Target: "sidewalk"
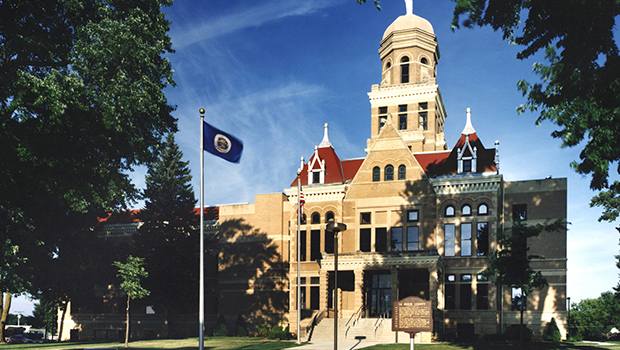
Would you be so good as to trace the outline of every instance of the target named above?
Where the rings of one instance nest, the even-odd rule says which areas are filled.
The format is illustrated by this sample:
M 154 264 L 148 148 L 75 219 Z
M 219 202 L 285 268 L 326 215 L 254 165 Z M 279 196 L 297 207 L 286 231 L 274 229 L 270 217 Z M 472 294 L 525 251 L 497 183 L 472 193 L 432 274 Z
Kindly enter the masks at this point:
M 348 350 L 359 349 L 379 344 L 381 343 L 376 342 L 364 342 L 352 340 L 348 340 L 344 341 L 338 341 L 338 350 Z M 312 341 L 314 342 L 304 343 L 297 349 L 310 350 L 328 350 L 333 349 L 334 346 L 333 341 Z

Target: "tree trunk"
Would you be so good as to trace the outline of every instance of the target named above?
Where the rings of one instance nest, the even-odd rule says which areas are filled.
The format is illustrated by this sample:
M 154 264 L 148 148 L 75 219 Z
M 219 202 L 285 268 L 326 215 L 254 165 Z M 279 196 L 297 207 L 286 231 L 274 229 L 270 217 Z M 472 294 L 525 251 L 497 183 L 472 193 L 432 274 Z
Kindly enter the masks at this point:
M 2 303 L 2 292 L 0 292 L 0 309 L 1 313 L 0 320 L 0 343 L 5 343 L 5 338 L 4 333 L 7 320 L 12 300 L 12 296 L 10 292 L 6 290 L 5 295 L 5 301 L 3 306 Z
M 522 293 L 521 297 L 520 316 L 520 320 L 519 337 L 519 341 L 523 343 L 523 333 L 524 321 L 523 316 L 524 318 L 524 310 L 526 307 L 527 300 L 525 295 Z
M 68 308 L 68 301 L 61 301 L 62 314 L 61 317 L 58 333 L 58 341 L 59 343 L 62 339 L 62 335 L 66 313 Z
M 128 345 L 129 336 L 130 326 L 130 296 L 128 292 L 127 298 L 126 317 L 126 323 L 125 346 L 127 349 Z

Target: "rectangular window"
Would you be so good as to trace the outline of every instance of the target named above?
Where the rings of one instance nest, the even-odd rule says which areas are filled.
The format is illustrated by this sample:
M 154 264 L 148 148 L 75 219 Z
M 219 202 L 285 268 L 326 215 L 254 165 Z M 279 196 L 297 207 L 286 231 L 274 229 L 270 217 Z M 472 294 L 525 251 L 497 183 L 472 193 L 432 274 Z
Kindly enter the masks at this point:
M 407 128 L 407 105 L 399 105 L 399 130 L 406 130 Z
M 462 223 L 461 226 L 461 256 L 471 256 L 472 250 L 472 224 L 470 223 Z
M 371 214 L 370 212 L 360 213 L 360 223 L 363 224 L 371 224 Z
M 391 250 L 400 251 L 404 250 L 403 249 L 403 228 L 401 227 L 394 227 L 392 228 L 391 229 Z
M 467 173 L 472 171 L 472 160 L 470 159 L 463 159 L 463 172 L 465 172 Z
M 428 102 L 422 102 L 418 104 L 419 110 L 427 110 L 428 108 Z
M 380 132 L 382 128 L 385 124 L 387 120 L 387 107 L 379 107 L 379 125 L 378 132 Z
M 444 247 L 445 251 L 444 255 L 447 256 L 455 256 L 455 224 L 445 224 L 444 229 Z
M 456 285 L 454 284 L 446 284 L 445 286 L 445 290 L 446 294 L 445 299 L 446 306 L 444 307 L 448 310 L 455 310 L 456 308 Z
M 313 310 L 319 310 L 319 306 L 320 288 L 319 286 L 311 286 L 310 289 L 310 309 Z
M 300 261 L 306 261 L 306 251 L 307 247 L 306 236 L 306 231 L 304 230 L 302 231 L 300 231 L 300 249 Z
M 472 308 L 472 287 L 471 283 L 461 283 L 460 286 L 460 295 L 459 302 L 460 300 L 460 305 L 459 309 L 462 310 L 471 310 Z
M 360 250 L 363 252 L 370 252 L 371 248 L 371 230 L 369 229 L 360 229 Z
M 489 242 L 488 235 L 489 237 L 489 230 L 488 223 L 484 222 L 482 223 L 478 223 L 477 226 L 476 244 L 477 246 L 477 256 L 485 256 L 488 254 Z
M 512 206 L 512 210 L 513 220 L 526 221 L 527 219 L 527 204 L 517 204 Z
M 407 245 L 406 250 L 409 251 L 415 251 L 420 250 L 419 247 L 419 230 L 418 226 L 411 226 L 407 227 Z
M 378 252 L 383 252 L 387 251 L 387 229 L 385 228 L 376 228 L 375 233 L 375 250 Z
M 419 212 L 416 208 L 416 210 L 408 210 L 407 213 L 407 221 L 410 222 L 418 222 L 419 220 Z
M 428 117 L 426 112 L 420 112 L 419 114 L 420 124 L 420 128 L 423 130 L 428 130 Z
M 334 235 L 333 231 L 327 231 L 327 229 L 324 233 L 325 241 L 325 252 L 328 253 L 333 254 L 334 252 Z
M 301 286 L 300 289 L 300 309 L 304 310 L 306 307 L 306 288 L 305 286 Z
M 315 261 L 320 258 L 320 230 L 311 230 L 311 246 L 310 259 L 311 261 Z
M 489 293 L 488 284 L 477 284 L 476 303 L 476 309 L 479 310 L 488 310 L 489 308 L 489 300 L 488 295 Z
M 318 171 L 314 171 L 313 174 L 313 178 L 312 183 L 315 184 L 319 184 L 320 182 L 320 172 Z

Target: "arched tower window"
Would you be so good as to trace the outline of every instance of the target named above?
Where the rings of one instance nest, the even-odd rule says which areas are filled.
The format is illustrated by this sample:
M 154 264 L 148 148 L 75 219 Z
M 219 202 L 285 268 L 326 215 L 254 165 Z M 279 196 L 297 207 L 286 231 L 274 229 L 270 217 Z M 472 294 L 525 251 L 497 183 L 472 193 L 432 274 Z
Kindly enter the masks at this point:
M 373 182 L 377 182 L 380 181 L 380 168 L 378 167 L 374 167 L 373 170 Z
M 334 220 L 335 218 L 334 213 L 332 211 L 328 211 L 330 212 L 327 212 L 325 218 L 327 223 L 328 222 L 331 220 Z
M 422 64 L 427 65 L 428 65 L 428 61 L 426 57 L 422 57 L 420 61 Z
M 406 179 L 406 166 L 401 164 L 398 169 L 398 180 L 402 180 Z
M 320 214 L 318 212 L 314 212 L 311 217 L 311 223 L 314 224 L 320 224 Z
M 409 78 L 409 57 L 406 56 L 401 59 L 401 83 L 408 83 L 410 79 Z
M 488 207 L 487 205 L 483 203 L 478 206 L 478 215 L 488 215 Z
M 390 181 L 394 180 L 394 167 L 391 165 L 387 165 L 384 170 L 384 180 L 386 181 Z
M 445 216 L 447 217 L 451 217 L 455 215 L 455 211 L 454 206 L 450 205 L 445 208 Z
M 470 216 L 472 214 L 471 211 L 471 206 L 467 204 L 466 204 L 462 206 L 461 211 L 463 216 Z

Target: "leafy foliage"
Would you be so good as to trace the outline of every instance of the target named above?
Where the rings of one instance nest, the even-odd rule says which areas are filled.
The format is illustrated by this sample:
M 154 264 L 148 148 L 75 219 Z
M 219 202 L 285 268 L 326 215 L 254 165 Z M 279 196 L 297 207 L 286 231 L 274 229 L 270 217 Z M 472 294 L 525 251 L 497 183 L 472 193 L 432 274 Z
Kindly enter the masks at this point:
M 58 302 L 55 300 L 48 300 L 44 299 L 39 299 L 39 303 L 35 304 L 33 315 L 33 321 L 32 325 L 36 328 L 45 328 L 48 333 L 54 334 L 57 332 L 58 324 Z
M 547 323 L 543 332 L 543 339 L 546 341 L 553 342 L 557 342 L 561 341 L 561 334 L 556 322 L 555 318 L 552 318 L 550 322 Z
M 517 59 L 526 59 L 538 52 L 544 52 L 548 64 L 538 63 L 533 66 L 541 81 L 533 84 L 522 80 L 517 85 L 527 99 L 527 103 L 517 109 L 521 112 L 527 110 L 540 112 L 537 123 L 549 120 L 559 127 L 551 136 L 561 139 L 565 147 L 583 147 L 578 159 L 570 164 L 577 173 L 591 176 L 590 188 L 601 191 L 591 202 L 591 206 L 602 206 L 604 211 L 600 220 L 614 221 L 618 216 L 620 207 L 620 185 L 619 181 L 609 182 L 609 168 L 620 160 L 620 145 L 617 141 L 620 135 L 620 58 L 618 46 L 613 33 L 616 20 L 620 14 L 620 2 L 613 0 L 590 1 L 572 0 L 559 2 L 547 1 L 504 0 L 454 0 L 456 3 L 452 26 L 457 29 L 460 25 L 459 20 L 464 17 L 462 24 L 467 27 L 487 25 L 503 33 L 504 38 L 524 48 L 517 55 Z M 616 171 L 620 172 L 620 163 Z
M 620 298 L 614 298 L 614 293 L 609 291 L 601 294 L 600 298 L 582 300 L 578 303 L 573 303 L 568 314 L 568 325 L 570 336 L 573 337 L 594 340 L 600 340 L 602 334 L 609 332 L 612 327 L 617 327 L 620 323 Z
M 180 313 L 193 313 L 198 307 L 199 249 L 198 217 L 195 211 L 196 201 L 191 182 L 191 176 L 187 161 L 182 160 L 183 155 L 175 141 L 174 134 L 169 134 L 156 162 L 149 168 L 146 177 L 146 188 L 144 192 L 145 208 L 138 213 L 138 217 L 143 223 L 135 238 L 137 252 L 140 256 L 144 256 L 150 272 L 150 277 L 146 284 L 153 293 L 152 304 L 157 312 Z
M 171 0 L 98 1 L 94 0 L 12 0 L 0 2 L 0 192 L 0 248 L 3 254 L 0 268 L 3 272 L 0 283 L 3 291 L 20 292 L 27 290 L 36 294 L 46 287 L 47 276 L 59 278 L 59 273 L 49 274 L 48 266 L 73 266 L 72 270 L 58 269 L 66 274 L 65 279 L 46 288 L 55 288 L 70 283 L 70 276 L 80 276 L 84 255 L 69 257 L 75 265 L 61 264 L 64 258 L 82 250 L 73 250 L 73 239 L 86 232 L 93 232 L 97 224 L 97 217 L 116 208 L 123 208 L 138 196 L 126 173 L 135 166 L 153 161 L 159 144 L 166 133 L 176 130 L 176 121 L 170 114 L 174 108 L 167 103 L 163 90 L 167 85 L 174 85 L 170 63 L 162 55 L 172 52 L 168 21 L 160 8 L 171 5 Z M 64 299 L 68 289 L 55 293 L 58 298 Z
M 143 266 L 144 262 L 144 259 L 139 257 L 130 256 L 127 257 L 126 263 L 116 261 L 112 264 L 118 268 L 118 272 L 117 277 L 120 277 L 122 281 L 120 287 L 127 295 L 126 324 L 125 347 L 128 347 L 130 323 L 130 301 L 133 299 L 141 299 L 149 295 L 150 291 L 142 287 L 142 280 L 148 277 L 148 273 Z
M 481 274 L 491 278 L 496 284 L 520 289 L 522 294 L 520 298 L 521 326 L 523 326 L 523 313 L 527 303 L 527 297 L 532 291 L 541 289 L 548 285 L 547 281 L 540 271 L 535 271 L 531 265 L 532 260 L 539 259 L 543 259 L 543 257 L 529 254 L 530 248 L 527 243 L 528 238 L 535 237 L 544 232 L 554 232 L 565 228 L 565 223 L 558 221 L 550 223 L 531 225 L 527 226 L 519 220 L 515 220 L 512 224 L 509 235 L 507 232 L 501 234 L 498 238 L 498 242 L 501 248 L 495 251 L 489 258 L 489 265 Z

